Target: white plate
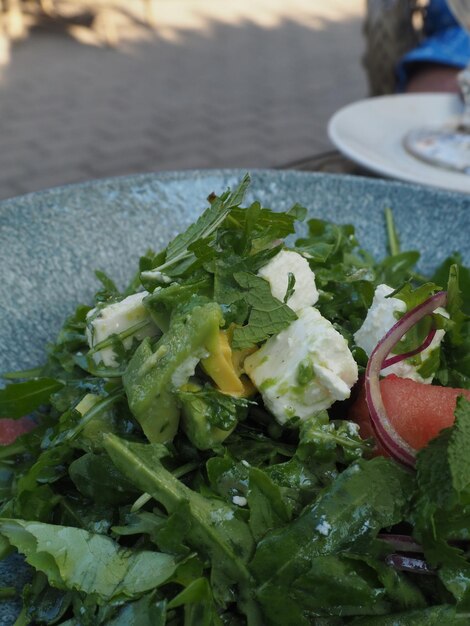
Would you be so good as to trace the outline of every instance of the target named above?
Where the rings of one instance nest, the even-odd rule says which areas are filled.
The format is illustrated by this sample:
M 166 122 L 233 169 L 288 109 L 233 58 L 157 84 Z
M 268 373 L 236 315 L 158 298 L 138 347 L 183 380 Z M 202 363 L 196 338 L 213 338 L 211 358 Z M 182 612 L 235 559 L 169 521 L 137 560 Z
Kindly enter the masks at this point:
M 328 127 L 328 133 L 331 140 L 341 152 L 359 164 L 377 173 L 393 178 L 470 193 L 470 176 L 455 172 L 447 171 L 425 163 L 410 155 L 403 146 L 403 138 L 409 130 L 419 127 L 446 125 L 457 119 L 462 110 L 462 105 L 458 95 L 440 94 L 408 94 L 377 97 L 364 100 L 348 105 L 337 112 L 330 120 Z

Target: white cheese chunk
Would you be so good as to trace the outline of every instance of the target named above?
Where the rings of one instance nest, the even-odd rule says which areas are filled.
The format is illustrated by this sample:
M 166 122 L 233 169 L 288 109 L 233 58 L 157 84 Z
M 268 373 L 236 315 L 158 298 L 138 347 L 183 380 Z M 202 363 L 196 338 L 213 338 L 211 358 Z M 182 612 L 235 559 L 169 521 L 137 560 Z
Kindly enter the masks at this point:
M 294 416 L 304 420 L 319 411 L 330 407 L 335 401 L 344 400 L 349 397 L 351 388 L 358 379 L 358 371 L 356 363 L 348 347 L 347 341 L 317 309 L 310 307 L 298 311 L 298 318 L 276 336 L 269 339 L 257 352 L 245 359 L 244 369 L 261 393 L 267 407 L 282 425 Z
M 258 275 L 268 281 L 270 285 L 272 295 L 283 303 L 288 288 L 289 272 L 295 277 L 294 291 L 287 301 L 287 305 L 296 312 L 302 308 L 314 305 L 317 301 L 319 296 L 315 281 L 315 275 L 310 268 L 308 262 L 303 256 L 296 252 L 286 250 L 282 250 L 258 271 Z
M 406 311 L 406 303 L 399 298 L 387 297 L 395 290 L 386 284 L 377 285 L 371 306 L 363 323 L 354 336 L 357 345 L 363 349 L 369 357 L 378 343 Z M 380 373 L 384 376 L 391 374 L 429 384 L 433 381 L 433 376 L 423 378 L 417 371 L 430 355 L 432 351 L 439 347 L 446 331 L 438 328 L 430 345 L 417 356 L 418 364 L 414 364 L 407 359 L 383 369 Z M 447 312 L 440 307 L 436 312 L 448 317 Z
M 148 312 L 142 302 L 143 298 L 149 294 L 145 291 L 131 295 L 119 302 L 99 308 L 92 309 L 87 315 L 87 323 L 86 334 L 89 347 L 93 348 L 113 334 L 119 334 L 136 327 L 135 332 L 123 339 L 124 348 L 130 348 L 134 338 L 141 340 L 146 337 L 158 334 L 158 329 L 152 321 Z M 116 356 L 111 346 L 100 349 L 93 353 L 93 358 L 96 363 L 102 362 L 107 366 L 113 367 L 117 365 Z
M 182 386 L 187 383 L 190 377 L 194 375 L 197 366 L 200 360 L 208 357 L 210 353 L 203 349 L 190 356 L 177 367 L 173 373 L 171 381 L 175 389 L 178 389 Z

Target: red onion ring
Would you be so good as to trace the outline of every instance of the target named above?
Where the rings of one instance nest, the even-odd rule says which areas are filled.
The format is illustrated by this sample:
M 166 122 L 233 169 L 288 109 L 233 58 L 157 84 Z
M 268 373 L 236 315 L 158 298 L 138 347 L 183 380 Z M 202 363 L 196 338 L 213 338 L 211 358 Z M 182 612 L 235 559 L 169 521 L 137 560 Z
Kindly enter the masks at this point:
M 385 559 L 385 563 L 397 570 L 407 572 L 418 574 L 435 574 L 434 570 L 429 565 L 426 561 L 412 557 L 395 554 L 390 554 Z
M 384 533 L 379 533 L 377 538 L 383 541 L 390 545 L 395 551 L 400 552 L 405 552 L 422 554 L 423 550 L 422 546 L 416 542 L 414 540 L 411 536 L 407 535 Z
M 388 367 L 418 354 L 426 349 L 432 342 L 434 338 L 436 333 L 436 329 L 432 328 L 429 332 L 426 338 L 422 344 L 415 349 L 406 353 L 395 355 L 385 360 L 382 365 L 382 370 Z
M 405 441 L 396 431 L 390 422 L 382 399 L 380 387 L 380 373 L 388 356 L 395 346 L 401 339 L 413 326 L 427 315 L 433 313 L 438 307 L 445 306 L 447 299 L 447 292 L 442 291 L 437 293 L 404 315 L 386 334 L 379 342 L 371 354 L 367 366 L 365 374 L 365 382 L 366 400 L 374 430 L 380 443 L 390 453 L 392 457 L 404 464 L 413 467 L 415 464 L 416 450 Z M 422 346 L 426 344 L 429 338 L 428 336 Z

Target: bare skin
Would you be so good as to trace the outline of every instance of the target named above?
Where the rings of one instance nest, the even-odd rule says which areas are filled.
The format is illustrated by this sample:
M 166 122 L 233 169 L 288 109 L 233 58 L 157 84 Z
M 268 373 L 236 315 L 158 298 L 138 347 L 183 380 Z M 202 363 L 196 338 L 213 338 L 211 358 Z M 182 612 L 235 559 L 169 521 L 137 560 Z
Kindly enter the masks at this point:
M 406 90 L 409 93 L 436 92 L 459 93 L 457 81 L 457 74 L 461 71 L 457 68 L 432 63 L 420 65 L 412 75 L 408 82 Z

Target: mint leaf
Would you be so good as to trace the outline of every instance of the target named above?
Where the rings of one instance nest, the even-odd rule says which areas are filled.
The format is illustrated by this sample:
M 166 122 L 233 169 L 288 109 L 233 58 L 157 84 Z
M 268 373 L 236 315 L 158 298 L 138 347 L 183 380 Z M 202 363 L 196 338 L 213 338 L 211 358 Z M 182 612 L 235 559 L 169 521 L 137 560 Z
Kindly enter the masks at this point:
M 458 397 L 455 413 L 455 423 L 453 427 L 443 430 L 439 436 L 430 442 L 428 446 L 419 453 L 417 459 L 417 479 L 420 492 L 420 505 L 426 509 L 427 513 L 422 515 L 425 519 L 432 512 L 441 509 L 450 509 L 457 504 L 470 484 L 470 460 L 468 452 L 470 444 L 470 402 L 462 397 Z
M 236 253 L 244 256 L 251 255 L 270 246 L 276 240 L 280 240 L 295 232 L 295 222 L 303 220 L 307 210 L 296 203 L 288 212 L 277 212 L 267 208 L 263 208 L 259 202 L 254 202 L 247 208 L 234 208 L 230 214 L 230 222 L 223 225 L 228 227 L 232 226 L 231 246 Z
M 457 398 L 457 404 L 455 412 L 455 424 L 452 430 L 449 442 L 448 451 L 448 459 L 452 481 L 452 485 L 456 492 L 461 493 L 470 486 L 470 481 L 470 402 L 463 397 Z
M 248 272 L 238 272 L 233 276 L 241 288 L 245 290 L 244 299 L 251 308 L 247 324 L 241 328 L 236 328 L 233 335 L 232 348 L 236 350 L 248 348 L 262 342 L 281 331 L 297 318 L 296 314 L 286 305 L 279 301 L 272 295 L 269 283 L 262 278 Z
M 413 512 L 413 519 L 415 523 L 415 536 L 422 543 L 427 561 L 436 568 L 439 578 L 460 604 L 463 610 L 470 606 L 470 564 L 467 554 L 461 549 L 449 543 L 452 539 L 468 538 L 469 526 L 468 510 L 464 509 L 469 502 L 470 468 L 468 453 L 470 442 L 470 402 L 460 396 L 457 401 L 454 426 L 445 430 L 417 455 L 417 474 L 418 494 Z

